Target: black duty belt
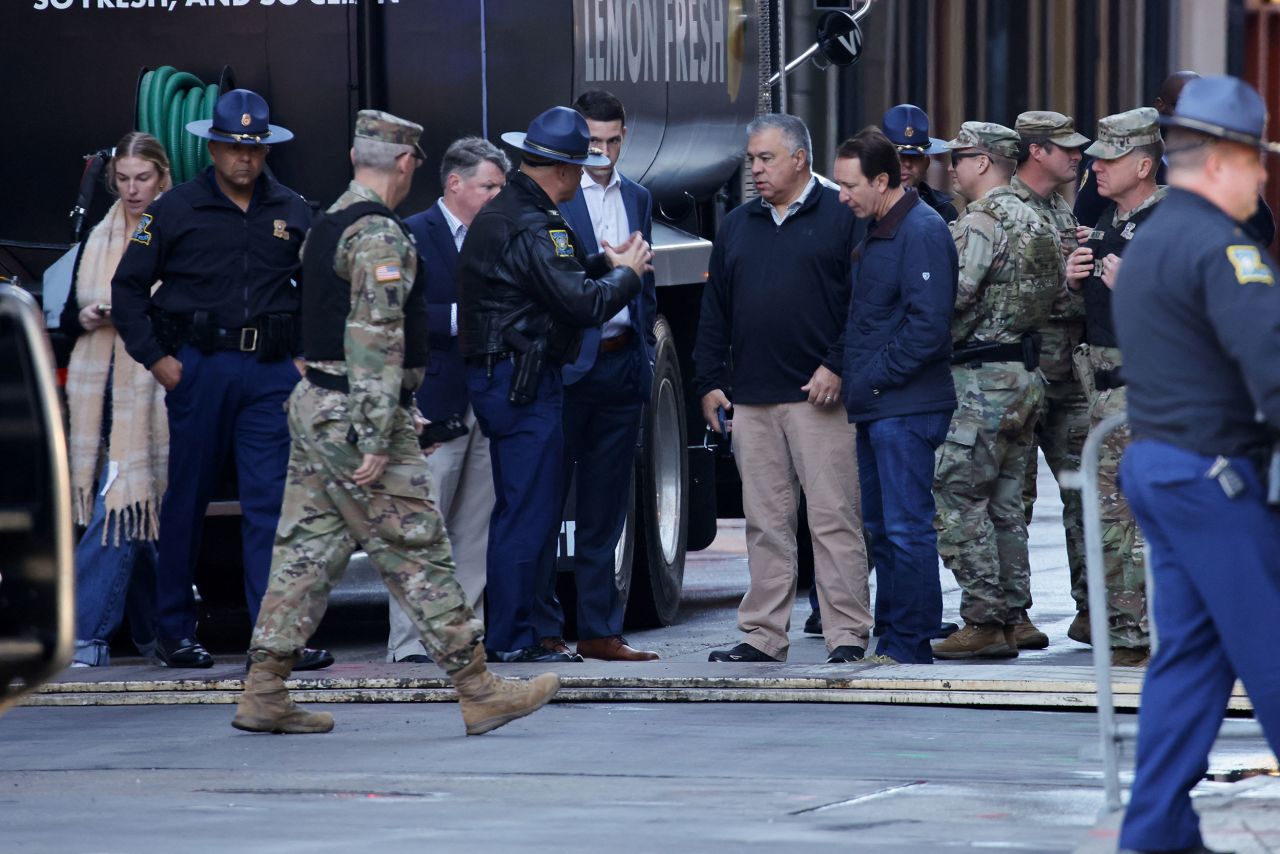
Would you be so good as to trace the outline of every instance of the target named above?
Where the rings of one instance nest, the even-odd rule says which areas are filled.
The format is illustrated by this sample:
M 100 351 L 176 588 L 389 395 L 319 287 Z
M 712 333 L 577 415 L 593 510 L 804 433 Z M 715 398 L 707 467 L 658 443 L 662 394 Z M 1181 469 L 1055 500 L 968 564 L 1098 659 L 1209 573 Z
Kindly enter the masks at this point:
M 260 336 L 258 327 L 229 328 L 211 327 L 210 340 L 215 350 L 226 351 L 257 352 Z
M 510 359 L 517 355 L 514 350 L 503 350 L 495 352 L 468 356 L 464 359 L 467 364 L 487 367 L 491 368 L 499 362 Z
M 316 370 L 307 370 L 306 377 L 313 385 L 328 390 L 349 393 L 349 382 L 346 376 L 340 376 Z M 412 389 L 402 388 L 399 395 L 399 405 L 407 409 L 412 407 L 414 400 L 414 393 Z
M 1120 366 L 1112 369 L 1095 369 L 1093 373 L 1095 388 L 1100 391 L 1117 389 L 1125 386 L 1126 382 L 1122 375 Z
M 1007 344 L 981 344 L 974 346 L 958 347 L 953 351 L 952 364 L 961 366 L 991 362 L 1011 361 L 1022 362 L 1024 355 L 1023 345 L 1019 343 L 1009 343 Z

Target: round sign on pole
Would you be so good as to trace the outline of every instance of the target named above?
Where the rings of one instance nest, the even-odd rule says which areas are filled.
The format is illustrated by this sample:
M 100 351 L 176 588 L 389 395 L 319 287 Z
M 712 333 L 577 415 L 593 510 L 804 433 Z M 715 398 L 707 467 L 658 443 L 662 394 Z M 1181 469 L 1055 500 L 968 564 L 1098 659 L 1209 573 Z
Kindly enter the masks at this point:
M 863 36 L 859 25 L 851 13 L 840 11 L 829 11 L 820 18 L 817 30 L 817 40 L 819 51 L 832 64 L 840 66 L 850 66 L 858 60 L 862 52 Z

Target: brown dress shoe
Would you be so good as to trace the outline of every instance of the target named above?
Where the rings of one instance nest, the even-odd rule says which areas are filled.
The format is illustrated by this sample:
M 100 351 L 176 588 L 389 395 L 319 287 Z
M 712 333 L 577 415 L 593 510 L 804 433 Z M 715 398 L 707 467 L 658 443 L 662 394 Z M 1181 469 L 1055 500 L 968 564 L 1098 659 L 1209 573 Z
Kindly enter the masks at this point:
M 637 650 L 628 645 L 622 636 L 612 636 L 601 638 L 579 640 L 577 650 L 582 657 L 610 661 L 652 661 L 660 658 L 656 652 Z
M 539 643 L 541 647 L 549 652 L 557 653 L 567 656 L 569 661 L 574 662 L 582 662 L 582 656 L 574 652 L 568 645 L 563 637 L 555 636 L 548 636 L 540 639 Z

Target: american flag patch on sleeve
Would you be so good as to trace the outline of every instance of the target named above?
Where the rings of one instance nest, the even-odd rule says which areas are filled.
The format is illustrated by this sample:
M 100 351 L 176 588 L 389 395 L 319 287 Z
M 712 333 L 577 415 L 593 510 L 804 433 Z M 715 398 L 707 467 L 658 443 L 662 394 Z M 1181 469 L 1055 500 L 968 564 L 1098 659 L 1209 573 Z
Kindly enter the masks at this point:
M 399 281 L 401 277 L 400 265 L 396 264 L 382 264 L 375 267 L 374 271 L 375 281 L 381 283 Z

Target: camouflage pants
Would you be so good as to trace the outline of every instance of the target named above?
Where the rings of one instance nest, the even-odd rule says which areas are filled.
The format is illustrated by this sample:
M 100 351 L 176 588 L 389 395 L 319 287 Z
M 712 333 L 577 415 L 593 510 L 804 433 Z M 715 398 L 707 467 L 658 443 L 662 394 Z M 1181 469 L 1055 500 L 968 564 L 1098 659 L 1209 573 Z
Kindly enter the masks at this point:
M 275 542 L 269 582 L 252 640 L 251 659 L 293 657 L 316 629 L 324 613 L 332 586 L 341 578 L 352 552 L 363 546 L 394 597 L 417 628 L 432 659 L 450 674 L 466 664 L 483 633 L 456 579 L 449 541 L 431 495 L 430 477 L 407 410 L 397 410 L 386 470 L 375 483 L 361 488 L 350 479 L 363 456 L 348 440 L 349 419 L 346 394 L 321 389 L 303 380 L 295 388 L 288 405 L 292 441 L 283 507 Z
M 1130 430 L 1125 426 L 1112 432 L 1101 445 L 1098 472 L 1098 497 L 1102 529 L 1102 550 L 1107 592 L 1110 644 L 1116 647 L 1144 647 L 1150 644 L 1145 588 L 1144 542 L 1126 498 L 1119 488 L 1118 479 L 1121 458 L 1130 441 Z M 1090 400 L 1089 412 L 1092 427 L 1113 414 L 1124 414 L 1126 397 L 1124 388 L 1099 390 L 1094 387 L 1092 371 L 1096 369 L 1112 369 L 1120 365 L 1118 349 L 1083 345 L 1076 350 L 1076 366 Z
M 1079 471 L 1081 452 L 1090 427 L 1088 400 L 1079 384 L 1073 380 L 1046 383 L 1044 401 L 1039 412 L 1035 434 L 1036 443 L 1031 446 L 1023 492 L 1025 519 L 1028 525 L 1032 522 L 1034 504 L 1037 496 L 1037 445 L 1042 452 L 1055 478 L 1060 479 L 1062 471 Z M 1065 536 L 1072 596 L 1079 611 L 1087 608 L 1087 593 L 1085 577 L 1083 518 L 1080 492 L 1073 489 L 1061 491 L 1063 507 L 1062 517 Z
M 1044 379 L 1016 363 L 994 363 L 975 368 L 955 367 L 953 373 L 958 402 L 945 443 L 937 451 L 934 485 L 939 554 L 962 588 L 961 616 L 967 624 L 1009 624 L 1020 622 L 1031 603 L 1027 531 L 1022 499 L 1025 471 L 1037 415 L 1043 396 Z

